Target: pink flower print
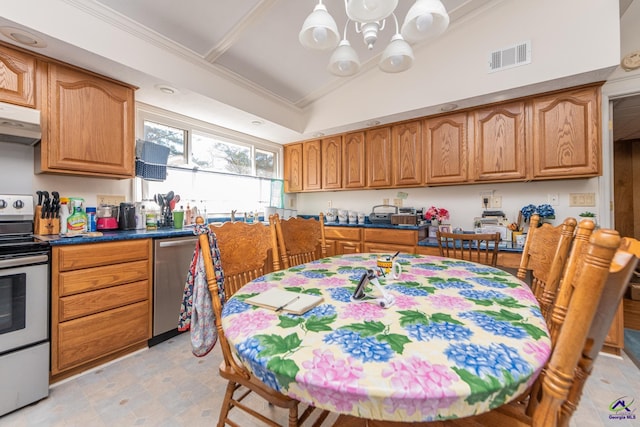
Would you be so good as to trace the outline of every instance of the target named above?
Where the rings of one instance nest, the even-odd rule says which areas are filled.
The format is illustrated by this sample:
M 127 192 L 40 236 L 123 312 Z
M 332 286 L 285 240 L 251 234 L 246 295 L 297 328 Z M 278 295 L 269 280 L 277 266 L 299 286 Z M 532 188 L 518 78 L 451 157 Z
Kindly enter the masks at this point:
M 263 310 L 252 310 L 250 311 L 241 313 L 233 318 L 233 320 L 229 326 L 224 331 L 225 335 L 231 338 L 242 336 L 252 336 L 254 333 L 268 327 L 273 323 L 278 320 L 277 316 L 270 312 Z
M 402 361 L 391 361 L 388 367 L 383 370 L 383 377 L 390 377 L 393 387 L 396 391 L 386 402 L 389 411 L 405 410 L 408 415 L 412 415 L 417 412 L 421 412 L 423 417 L 433 415 L 440 408 L 447 408 L 457 400 L 456 393 L 451 386 L 455 382 L 459 382 L 459 377 L 445 365 L 433 364 L 416 356 Z
M 316 402 L 331 405 L 340 411 L 350 411 L 366 395 L 366 391 L 358 385 L 358 380 L 363 377 L 363 367 L 354 359 L 349 357 L 345 359 L 336 359 L 331 351 L 319 349 L 315 349 L 313 359 L 301 362 L 305 370 L 296 380 L 301 385 L 305 385 L 307 390 Z
M 309 283 L 309 279 L 303 276 L 299 275 L 289 275 L 291 276 L 284 277 L 281 281 L 280 283 L 285 286 L 292 287 L 297 287 L 308 286 Z
M 332 277 L 328 277 L 319 282 L 318 285 L 326 287 L 340 287 L 344 286 L 345 282 L 345 281 L 344 277 L 338 277 L 334 276 Z
M 396 299 L 395 304 L 399 309 L 410 309 L 415 307 L 419 305 L 419 302 L 416 301 L 414 297 L 406 295 L 400 294 L 396 295 Z
M 452 296 L 445 294 L 434 294 L 429 297 L 429 301 L 433 307 L 439 309 L 443 308 L 462 311 L 467 310 L 475 305 L 463 297 Z
M 263 281 L 258 281 L 260 282 L 252 282 L 246 285 L 242 288 L 242 291 L 246 293 L 260 293 L 264 292 L 269 289 L 276 287 L 271 283 Z
M 357 303 L 348 304 L 344 311 L 340 314 L 342 319 L 368 320 L 375 319 L 379 319 L 384 317 L 384 309 L 378 305 L 374 303 L 364 302 L 359 302 Z
M 538 365 L 543 365 L 547 360 L 550 354 L 551 349 L 549 343 L 546 341 L 538 342 L 527 342 L 524 346 L 524 351 L 528 354 L 532 354 Z
M 532 302 L 536 300 L 535 296 L 534 296 L 530 290 L 525 288 L 526 287 L 517 287 L 519 288 L 512 289 L 510 292 L 511 296 L 512 296 L 519 301 L 530 301 Z

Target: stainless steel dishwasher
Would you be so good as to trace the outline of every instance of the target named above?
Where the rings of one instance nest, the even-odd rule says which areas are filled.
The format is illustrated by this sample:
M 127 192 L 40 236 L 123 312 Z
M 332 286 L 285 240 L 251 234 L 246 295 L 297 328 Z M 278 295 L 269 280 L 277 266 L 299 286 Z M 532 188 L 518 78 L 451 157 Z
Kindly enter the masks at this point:
M 184 287 L 198 236 L 183 236 L 170 238 L 154 239 L 154 270 L 153 303 L 153 338 L 148 342 L 149 346 L 155 345 L 169 338 L 178 334 L 177 328 Z

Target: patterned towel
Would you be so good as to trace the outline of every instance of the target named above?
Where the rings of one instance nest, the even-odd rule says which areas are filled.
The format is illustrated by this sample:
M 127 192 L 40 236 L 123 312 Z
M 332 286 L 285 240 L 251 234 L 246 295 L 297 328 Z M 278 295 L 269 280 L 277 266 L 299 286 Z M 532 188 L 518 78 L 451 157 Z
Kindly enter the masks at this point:
M 183 331 L 191 330 L 191 342 L 193 354 L 199 358 L 209 353 L 217 341 L 217 331 L 215 325 L 215 317 L 212 306 L 211 296 L 208 288 L 203 256 L 198 239 L 185 285 L 179 318 L 178 330 Z M 225 297 L 223 283 L 224 276 L 220 259 L 220 254 L 215 236 L 206 225 L 195 225 L 194 234 L 198 235 L 207 233 L 208 235 L 220 301 L 224 305 Z

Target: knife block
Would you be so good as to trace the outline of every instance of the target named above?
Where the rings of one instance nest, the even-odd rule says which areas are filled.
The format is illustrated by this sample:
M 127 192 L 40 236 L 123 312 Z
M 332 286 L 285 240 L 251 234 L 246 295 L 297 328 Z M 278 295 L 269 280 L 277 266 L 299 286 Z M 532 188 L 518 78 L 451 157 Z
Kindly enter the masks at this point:
M 34 234 L 40 235 L 59 234 L 60 232 L 60 218 L 41 218 L 41 206 L 36 206 L 34 222 Z

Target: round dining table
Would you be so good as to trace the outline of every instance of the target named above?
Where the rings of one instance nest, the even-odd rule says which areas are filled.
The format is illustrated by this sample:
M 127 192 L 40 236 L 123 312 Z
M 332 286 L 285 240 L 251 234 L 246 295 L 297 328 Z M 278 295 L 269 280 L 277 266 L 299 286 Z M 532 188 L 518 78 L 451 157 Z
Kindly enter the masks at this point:
M 539 375 L 551 352 L 549 334 L 536 299 L 526 284 L 511 274 L 496 268 L 461 260 L 426 255 L 400 254 L 395 260 L 403 266 L 399 279 L 381 275 L 376 266 L 377 254 L 365 253 L 333 256 L 265 275 L 248 283 L 226 301 L 222 314 L 222 326 L 228 341 L 244 365 L 267 385 L 295 399 L 333 412 L 369 419 L 396 421 L 429 421 L 459 418 L 482 413 L 509 402 L 525 391 Z M 300 316 L 255 306 L 244 300 L 275 287 L 324 297 L 322 302 Z M 384 292 L 393 297 L 394 303 L 384 308 L 377 301 L 381 291 L 370 283 L 365 289 L 366 299 L 354 301 L 352 296 L 362 276 L 373 269 Z

